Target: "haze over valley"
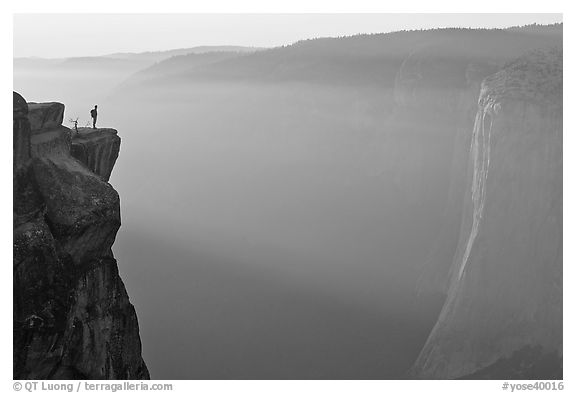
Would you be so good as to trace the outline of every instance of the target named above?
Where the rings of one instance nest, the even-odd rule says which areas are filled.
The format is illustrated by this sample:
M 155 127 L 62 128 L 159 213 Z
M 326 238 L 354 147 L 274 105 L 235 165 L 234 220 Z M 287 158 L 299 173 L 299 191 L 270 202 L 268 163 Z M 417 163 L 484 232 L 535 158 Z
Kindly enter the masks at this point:
M 562 378 L 561 297 L 562 24 L 496 29 L 438 29 L 309 39 L 274 48 L 251 46 L 215 46 L 166 51 L 60 59 L 14 58 L 14 89 L 29 102 L 59 101 L 65 104 L 64 125 L 77 117 L 82 127 L 89 121 L 89 109 L 98 104 L 98 126 L 117 129 L 121 140 L 120 153 L 109 181 L 120 194 L 122 224 L 112 250 L 139 321 L 143 357 L 154 379 L 377 379 L 482 377 L 501 378 L 489 366 L 533 347 L 534 368 L 518 371 L 515 361 L 506 364 L 507 376 Z M 512 276 L 525 266 L 529 266 L 510 292 L 499 292 L 510 309 L 518 309 L 517 319 L 500 324 L 513 327 L 519 319 L 529 327 L 518 337 L 498 324 L 482 325 L 497 302 L 481 291 L 486 276 Z M 501 112 L 493 112 L 492 142 L 479 138 L 481 96 L 488 91 L 501 102 Z M 488 340 L 486 330 L 503 341 L 487 355 L 480 349 Z M 481 155 L 487 149 L 492 158 L 489 171 L 482 171 Z M 476 313 L 464 314 L 457 299 L 466 299 Z M 486 193 L 478 195 L 477 176 L 486 176 Z M 542 95 L 525 98 L 544 77 Z M 541 354 L 551 360 L 547 369 L 539 363 Z M 534 241 L 541 247 L 520 255 Z M 511 213 L 511 198 L 517 202 L 517 214 Z M 513 122 L 524 112 L 526 124 Z M 534 198 L 519 199 L 527 190 Z M 537 315 L 533 327 L 527 315 Z M 474 219 L 479 211 L 487 221 Z M 469 345 L 455 341 L 468 337 Z M 525 133 L 533 135 L 523 144 Z

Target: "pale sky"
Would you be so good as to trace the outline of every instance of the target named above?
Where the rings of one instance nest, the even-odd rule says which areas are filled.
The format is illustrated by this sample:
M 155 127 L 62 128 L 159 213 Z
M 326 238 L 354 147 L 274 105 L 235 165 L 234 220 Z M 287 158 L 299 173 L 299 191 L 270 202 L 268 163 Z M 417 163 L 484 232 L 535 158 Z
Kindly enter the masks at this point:
M 562 21 L 562 14 L 15 14 L 14 19 L 14 57 L 26 57 L 33 56 L 50 58 L 100 55 L 118 52 L 137 52 L 161 50 L 208 45 L 234 45 L 268 47 L 290 44 L 301 39 L 320 37 L 329 37 L 362 33 L 376 33 L 407 29 L 443 27 L 505 27 L 535 23 L 548 24 Z

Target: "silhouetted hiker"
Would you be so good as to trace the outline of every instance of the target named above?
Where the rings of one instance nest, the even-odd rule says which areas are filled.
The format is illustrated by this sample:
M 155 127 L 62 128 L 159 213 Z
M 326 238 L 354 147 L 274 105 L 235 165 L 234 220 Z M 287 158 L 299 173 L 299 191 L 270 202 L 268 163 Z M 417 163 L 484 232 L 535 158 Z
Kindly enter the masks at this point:
M 97 113 L 97 105 L 95 105 L 94 109 L 91 110 L 90 113 L 93 120 L 93 128 L 96 129 Z

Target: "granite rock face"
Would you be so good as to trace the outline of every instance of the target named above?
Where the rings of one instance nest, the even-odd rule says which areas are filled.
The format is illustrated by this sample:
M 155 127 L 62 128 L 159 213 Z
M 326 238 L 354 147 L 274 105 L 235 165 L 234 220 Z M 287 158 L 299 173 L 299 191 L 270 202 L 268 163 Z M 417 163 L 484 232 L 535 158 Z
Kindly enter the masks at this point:
M 559 48 L 529 53 L 484 80 L 480 94 L 470 151 L 469 174 L 459 241 L 450 271 L 447 298 L 436 323 L 413 369 L 413 376 L 429 379 L 463 378 L 532 379 L 562 379 L 562 52 Z
M 425 130 L 432 134 L 448 136 L 442 141 L 443 149 L 439 150 L 451 157 L 446 170 L 450 172 L 446 204 L 443 209 L 443 216 L 438 222 L 437 239 L 425 259 L 416 290 L 419 307 L 427 314 L 432 307 L 439 311 L 445 298 L 448 272 L 457 243 L 466 181 L 468 154 L 481 83 L 484 78 L 497 70 L 496 62 L 488 56 L 474 56 L 470 53 L 453 51 L 451 43 L 440 43 L 415 50 L 404 59 L 395 77 L 394 98 L 400 117 L 400 123 L 411 124 L 413 128 Z M 422 187 L 431 178 L 436 179 L 438 174 L 417 175 L 426 171 L 421 170 L 404 176 L 403 183 L 415 182 L 411 189 L 417 199 L 421 199 L 425 191 Z M 418 156 L 424 156 L 429 149 L 426 144 Z M 431 137 L 429 143 L 438 143 L 438 137 Z
M 43 129 L 47 129 L 60 127 L 62 125 L 65 108 L 63 104 L 56 102 L 51 102 L 49 103 L 28 103 L 28 118 L 30 122 L 30 127 L 32 131 Z
M 72 156 L 72 131 L 60 125 L 64 106 L 57 103 L 28 105 L 20 95 L 14 92 L 14 209 L 13 213 L 14 239 L 13 275 L 14 289 L 14 346 L 13 351 L 14 363 L 13 374 L 15 379 L 149 379 L 149 373 L 142 358 L 137 317 L 119 274 L 111 248 L 120 225 L 119 195 L 106 180 L 114 164 L 117 154 L 91 156 L 97 140 L 107 141 L 107 137 L 95 138 L 93 147 L 86 156 L 88 163 L 94 163 L 92 168 Z M 112 144 L 119 146 L 119 139 L 115 133 Z M 96 164 L 96 158 L 110 162 Z M 106 172 L 94 173 L 102 168 L 106 168 Z
M 108 128 L 101 128 L 97 129 L 87 128 L 79 128 L 77 133 L 73 131 L 71 150 L 71 154 L 83 163 L 93 172 L 100 176 L 104 181 L 108 181 L 112 172 L 113 167 L 118 156 L 120 147 L 120 138 L 117 134 L 116 130 Z

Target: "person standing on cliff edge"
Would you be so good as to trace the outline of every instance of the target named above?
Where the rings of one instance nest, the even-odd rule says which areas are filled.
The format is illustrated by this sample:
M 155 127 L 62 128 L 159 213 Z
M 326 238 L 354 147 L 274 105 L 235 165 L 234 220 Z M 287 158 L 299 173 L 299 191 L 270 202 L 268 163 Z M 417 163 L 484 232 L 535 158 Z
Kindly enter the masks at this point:
M 95 105 L 94 109 L 91 110 L 90 113 L 93 120 L 93 128 L 96 129 L 97 113 L 97 105 Z

